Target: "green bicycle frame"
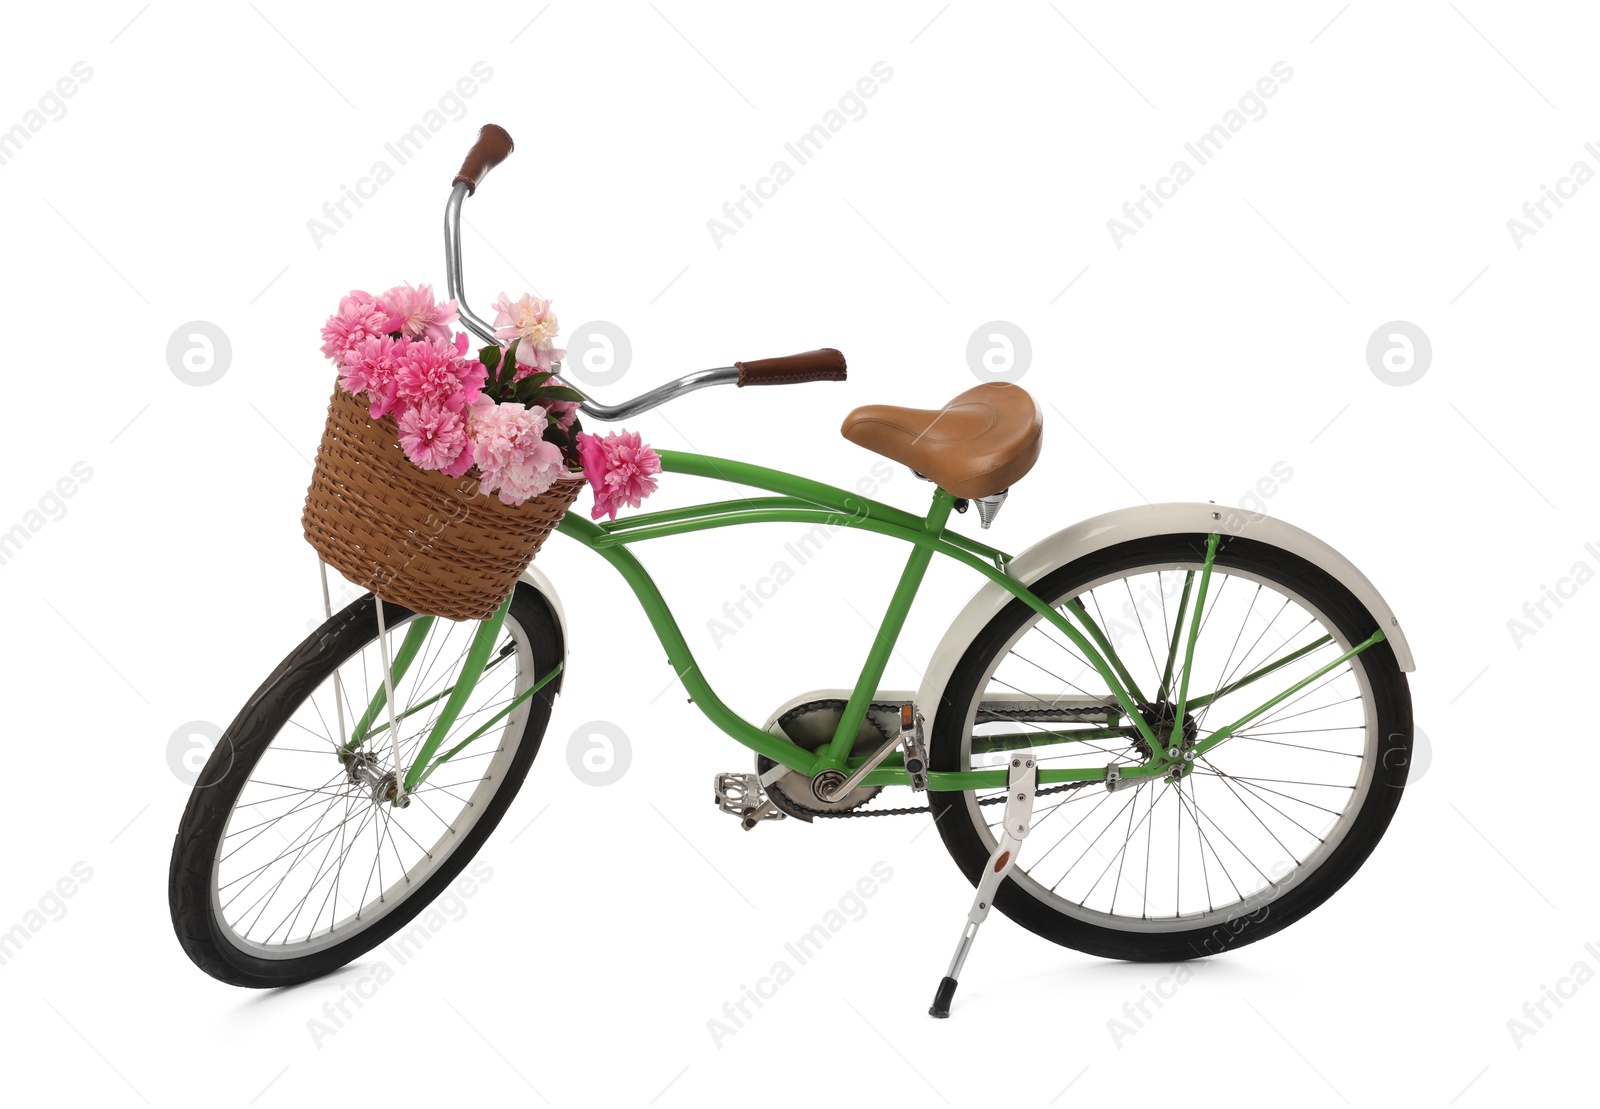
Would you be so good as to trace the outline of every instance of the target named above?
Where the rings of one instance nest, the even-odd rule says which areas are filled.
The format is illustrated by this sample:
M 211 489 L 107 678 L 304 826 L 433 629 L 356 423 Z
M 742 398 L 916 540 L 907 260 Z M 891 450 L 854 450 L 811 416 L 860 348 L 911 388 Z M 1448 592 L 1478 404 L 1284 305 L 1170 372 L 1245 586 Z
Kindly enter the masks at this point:
M 1117 704 L 1105 706 L 1109 725 L 1125 717 L 1154 754 L 1146 765 L 1121 770 L 1122 778 L 1160 777 L 1182 758 L 1163 749 L 1139 706 L 1144 699 L 1104 633 L 1080 603 L 1053 607 L 1006 571 L 1010 555 L 946 528 L 957 498 L 938 488 L 923 518 L 846 490 L 764 467 L 692 453 L 659 450 L 664 472 L 721 480 L 775 494 L 646 513 L 598 525 L 570 511 L 557 529 L 612 564 L 634 592 L 689 697 L 712 723 L 742 745 L 808 777 L 830 768 L 851 772 L 861 761 L 850 756 L 855 740 L 933 555 L 939 553 L 975 570 L 1025 603 L 1065 636 L 1099 674 Z M 653 539 L 751 523 L 803 523 L 852 528 L 902 540 L 912 547 L 831 741 L 814 752 L 752 724 L 727 706 L 708 683 L 659 589 L 628 547 Z M 435 754 L 489 662 L 507 604 L 481 625 L 453 687 L 438 696 L 450 698 L 404 778 L 407 792 L 488 728 L 487 724 L 441 756 Z M 1178 690 L 1170 689 L 1185 622 L 1180 609 L 1160 693 L 1164 697 L 1175 694 L 1179 705 L 1195 709 L 1261 678 L 1330 641 L 1327 637 L 1207 695 L 1188 697 L 1188 664 L 1182 668 Z M 1364 641 L 1194 747 L 1196 758 L 1303 688 L 1385 638 L 1381 628 Z M 1210 535 L 1198 583 L 1192 571 L 1185 583 L 1182 610 L 1190 607 L 1185 664 L 1192 660 L 1220 535 Z M 929 790 L 967 790 L 1005 787 L 1005 769 L 928 772 Z M 910 785 L 899 755 L 892 755 L 863 779 L 866 785 Z M 1034 746 L 1126 733 L 1126 728 L 1037 733 L 1028 737 Z M 1041 769 L 1040 782 L 1104 781 L 1105 769 Z M 421 644 L 417 619 L 395 659 L 396 682 Z M 380 693 L 359 722 L 351 747 L 370 734 L 383 707 Z M 1022 745 L 1015 736 L 984 737 L 986 749 L 1001 750 Z

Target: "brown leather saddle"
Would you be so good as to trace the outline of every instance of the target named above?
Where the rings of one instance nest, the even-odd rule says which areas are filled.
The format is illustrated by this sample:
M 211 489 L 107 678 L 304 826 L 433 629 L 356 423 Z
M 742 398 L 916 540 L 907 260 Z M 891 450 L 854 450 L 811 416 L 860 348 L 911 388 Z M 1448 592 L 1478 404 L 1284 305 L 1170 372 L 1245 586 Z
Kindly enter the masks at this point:
M 986 382 L 962 393 L 938 410 L 917 409 L 886 405 L 870 405 L 857 408 L 847 416 L 840 431 L 847 440 L 907 466 L 957 497 L 971 499 L 1000 493 L 1024 476 L 1038 459 L 1042 438 L 1042 415 L 1034 399 L 1018 385 Z

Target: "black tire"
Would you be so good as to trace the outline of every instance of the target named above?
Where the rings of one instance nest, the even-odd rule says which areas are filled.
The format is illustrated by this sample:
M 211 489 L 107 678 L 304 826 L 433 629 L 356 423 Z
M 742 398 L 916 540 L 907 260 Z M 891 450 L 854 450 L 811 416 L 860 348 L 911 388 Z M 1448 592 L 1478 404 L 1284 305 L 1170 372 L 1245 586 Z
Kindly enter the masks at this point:
M 1366 798 L 1344 838 L 1308 876 L 1276 898 L 1256 904 L 1219 926 L 1158 932 L 1123 930 L 1066 915 L 1008 877 L 996 894 L 994 906 L 1016 922 L 1048 940 L 1095 956 L 1130 961 L 1180 961 L 1215 954 L 1259 940 L 1289 925 L 1318 907 L 1350 879 L 1376 846 L 1396 810 L 1405 783 L 1412 740 L 1412 710 L 1407 681 L 1388 642 L 1380 642 L 1352 660 L 1365 671 L 1376 709 L 1380 752 Z M 1351 644 L 1367 639 L 1378 624 L 1345 586 L 1310 562 L 1277 548 L 1241 537 L 1223 538 L 1214 565 L 1237 568 L 1286 585 L 1321 611 Z M 930 742 L 930 765 L 934 771 L 960 771 L 970 709 L 992 661 L 1035 612 L 1015 599 L 980 632 L 956 667 L 943 693 Z M 1057 605 L 1104 577 L 1166 562 L 1201 562 L 1208 541 L 1205 535 L 1169 535 L 1137 540 L 1107 548 L 1052 571 L 1033 586 L 1038 597 Z M 933 792 L 930 800 L 942 838 L 961 870 L 976 887 L 992 849 L 970 818 L 966 792 Z M 1029 853 L 1024 849 L 1018 866 L 1026 866 Z
M 340 943 L 298 958 L 265 959 L 233 944 L 214 918 L 210 895 L 211 867 L 230 815 L 255 766 L 298 707 L 338 666 L 377 639 L 377 610 L 370 593 L 339 612 L 286 657 L 243 708 L 216 745 L 185 808 L 174 843 L 169 872 L 169 903 L 174 930 L 184 951 L 199 968 L 223 982 L 256 989 L 295 985 L 327 974 L 370 951 L 408 923 L 451 883 L 487 840 L 513 800 L 538 751 L 561 680 L 560 675 L 530 697 L 521 740 L 483 814 L 429 878 L 384 917 Z M 507 616 L 522 628 L 533 651 L 535 674 L 545 674 L 563 659 L 561 628 L 549 602 L 527 583 L 519 583 Z M 391 628 L 413 614 L 399 605 L 385 604 L 384 617 Z

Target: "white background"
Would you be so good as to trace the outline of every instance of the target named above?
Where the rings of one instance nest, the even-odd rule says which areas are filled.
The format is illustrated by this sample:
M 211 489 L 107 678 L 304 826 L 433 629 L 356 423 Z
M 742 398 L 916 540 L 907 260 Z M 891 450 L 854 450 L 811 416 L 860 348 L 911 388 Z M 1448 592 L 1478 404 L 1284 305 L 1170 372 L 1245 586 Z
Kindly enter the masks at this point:
M 1506 224 L 1600 140 L 1593 12 L 1561 5 L 1315 3 L 1290 5 L 862 4 L 148 4 L 10 6 L 0 128 L 18 122 L 81 60 L 93 76 L 0 170 L 7 229 L 0 293 L 11 329 L 0 530 L 22 523 L 78 461 L 93 473 L 0 569 L 8 645 L 0 930 L 20 922 L 77 862 L 93 872 L 0 971 L 0 1041 L 8 1094 L 32 1102 L 69 1088 L 94 1105 L 323 1104 L 398 1093 L 420 1103 L 501 1095 L 536 1104 L 924 1102 L 1039 1104 L 1167 1095 L 1191 1104 L 1505 1104 L 1587 1084 L 1600 987 L 1585 986 L 1519 1047 L 1506 1024 L 1600 942 L 1592 853 L 1593 646 L 1600 587 L 1584 587 L 1520 644 L 1506 624 L 1600 545 L 1591 481 L 1594 261 L 1600 185 L 1588 184 L 1519 246 Z M 429 946 L 320 1043 L 307 1024 L 373 972 L 380 954 L 325 981 L 273 994 L 242 993 L 203 976 L 174 943 L 166 903 L 167 855 L 188 788 L 168 764 L 173 735 L 195 720 L 223 726 L 321 609 L 299 511 L 331 384 L 316 330 L 343 290 L 443 279 L 439 224 L 448 181 L 481 123 L 507 126 L 518 148 L 467 206 L 467 292 L 481 311 L 500 288 L 552 295 L 568 336 L 597 319 L 625 329 L 635 354 L 611 401 L 691 370 L 831 344 L 850 357 L 848 384 L 701 393 L 632 424 L 657 446 L 726 455 L 853 486 L 873 459 L 836 436 L 844 412 L 871 401 L 934 406 L 972 384 L 967 339 L 987 320 L 1016 323 L 1033 344 L 1024 384 L 1046 411 L 1045 453 L 985 538 L 1013 551 L 1084 516 L 1148 499 L 1238 502 L 1280 461 L 1293 470 L 1265 506 L 1336 545 L 1376 582 L 1409 629 L 1417 721 L 1432 751 L 1375 856 L 1331 902 L 1286 932 L 1207 964 L 1137 1035 L 1116 1044 L 1106 1023 L 1171 968 L 1098 962 L 991 917 L 947 1023 L 925 1016 L 971 893 L 921 819 L 770 825 L 748 835 L 710 805 L 710 775 L 750 761 L 688 706 L 641 614 L 605 565 L 557 537 L 539 557 L 572 617 L 571 665 L 540 759 L 483 858 L 494 874 Z M 714 648 L 703 621 L 771 567 L 798 525 L 672 539 L 643 552 L 719 691 L 757 721 L 793 693 L 851 682 L 903 553 L 869 535 L 839 536 L 735 637 Z M 830 946 L 720 1047 L 706 1025 L 880 860 L 894 875 Z M 738 234 L 715 246 L 705 224 L 881 60 L 894 77 Z M 1105 225 L 1281 60 L 1294 77 L 1140 232 L 1116 246 Z M 480 60 L 493 74 L 418 155 L 320 246 L 306 227 Z M 940 630 L 978 583 L 959 567 L 936 567 L 884 684 L 912 688 Z M 1417 324 L 1433 342 L 1429 371 L 1404 388 L 1378 380 L 1365 359 L 1369 335 L 1395 319 Z M 168 368 L 167 340 L 189 320 L 221 327 L 233 354 L 219 381 L 197 388 Z M 596 718 L 627 733 L 632 762 L 616 785 L 588 786 L 566 764 Z M 929 490 L 898 468 L 878 496 L 920 512 Z M 705 482 L 668 477 L 654 507 L 721 494 Z

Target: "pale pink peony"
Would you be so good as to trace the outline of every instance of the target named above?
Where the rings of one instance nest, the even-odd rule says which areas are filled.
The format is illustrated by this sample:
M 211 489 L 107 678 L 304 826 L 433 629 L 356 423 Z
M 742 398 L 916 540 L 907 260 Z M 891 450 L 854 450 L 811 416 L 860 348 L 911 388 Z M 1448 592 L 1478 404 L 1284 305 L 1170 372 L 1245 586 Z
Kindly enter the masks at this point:
M 463 333 L 457 335 L 454 343 L 443 340 L 422 340 L 410 342 L 395 357 L 394 376 L 400 401 L 406 405 L 437 403 L 459 414 L 474 396 L 481 394 L 487 379 L 487 370 L 478 359 L 466 357 L 467 336 Z
M 532 347 L 519 343 L 516 354 L 518 368 L 512 380 L 519 380 L 537 372 L 547 372 L 551 370 L 554 362 L 563 359 L 566 353 L 564 349 L 551 347 Z
M 408 459 L 424 470 L 439 470 L 451 477 L 460 477 L 472 464 L 472 453 L 466 431 L 466 423 L 461 414 L 436 401 L 428 400 L 404 409 L 396 419 L 400 433 L 399 442 Z
M 539 406 L 524 406 L 513 404 L 475 405 L 469 411 L 468 430 L 473 460 L 482 473 L 481 488 L 484 493 L 498 492 L 501 502 L 516 506 L 544 492 L 566 472 L 560 448 L 542 439 L 547 413 Z
M 507 344 L 513 339 L 520 339 L 516 356 L 519 366 L 531 367 L 525 371 L 518 370 L 518 379 L 532 372 L 548 371 L 552 361 L 564 358 L 565 351 L 552 348 L 559 329 L 557 318 L 550 308 L 552 302 L 525 294 L 514 303 L 502 292 L 492 306 L 496 312 L 495 322 L 497 338 Z
M 436 305 L 431 286 L 425 285 L 416 288 L 406 284 L 394 287 L 378 298 L 378 306 L 389 314 L 387 331 L 400 331 L 406 338 L 445 341 L 451 340 L 451 326 L 457 319 L 458 310 L 455 300 Z
M 603 438 L 589 433 L 578 433 L 577 445 L 584 473 L 594 492 L 595 502 L 590 515 L 597 520 L 604 514 L 615 520 L 618 509 L 624 505 L 637 508 L 645 497 L 656 490 L 657 483 L 653 475 L 661 473 L 661 462 L 655 451 L 643 443 L 637 432 L 612 432 Z
M 390 328 L 386 326 L 389 321 L 388 313 L 370 294 L 357 290 L 340 299 L 338 310 L 328 318 L 322 329 L 322 353 L 336 363 L 341 363 L 343 354 L 368 338 L 385 334 Z

